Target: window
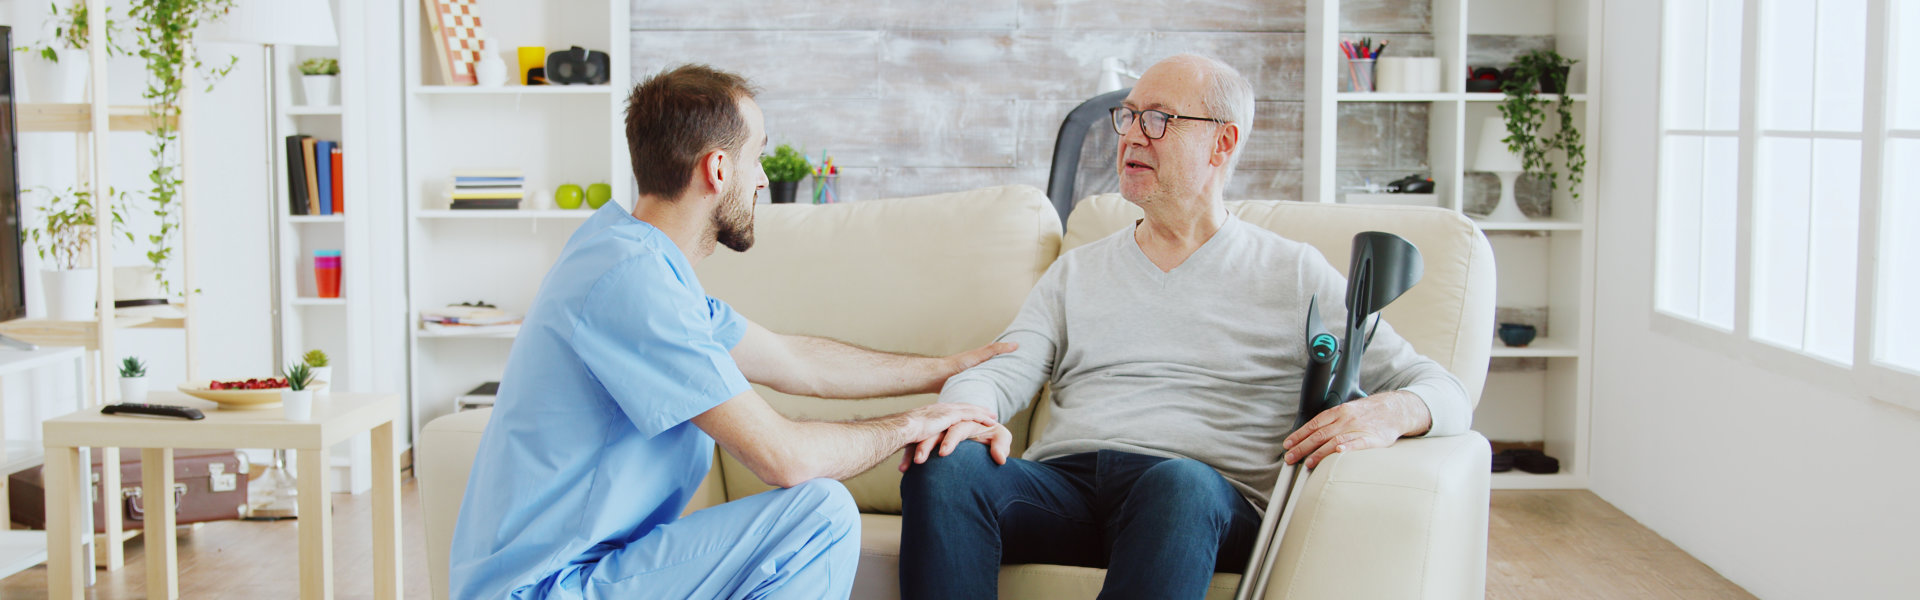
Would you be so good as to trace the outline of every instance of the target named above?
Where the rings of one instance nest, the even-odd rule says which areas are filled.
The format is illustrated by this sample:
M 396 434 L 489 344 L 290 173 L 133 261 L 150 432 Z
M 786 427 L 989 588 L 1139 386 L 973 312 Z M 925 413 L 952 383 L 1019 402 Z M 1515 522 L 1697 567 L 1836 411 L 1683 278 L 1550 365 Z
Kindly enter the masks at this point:
M 1920 185 L 1915 174 L 1920 168 L 1920 2 L 1905 0 L 1668 0 L 1664 6 L 1654 308 L 1657 312 L 1736 340 L 1748 340 L 1798 359 L 1856 371 L 1879 369 L 1920 375 L 1920 235 Z
M 1669 1 L 1663 47 L 1693 49 L 1664 53 L 1662 75 L 1662 148 L 1660 198 L 1656 233 L 1658 310 L 1731 331 L 1734 321 L 1737 167 L 1740 120 L 1742 0 Z
M 1889 41 L 1890 53 L 1888 115 L 1889 130 L 1881 198 L 1877 313 L 1875 317 L 1875 361 L 1913 373 L 1920 373 L 1920 235 L 1920 196 L 1915 169 L 1920 169 L 1920 2 L 1894 2 L 1893 13 L 1889 15 L 1894 33 Z

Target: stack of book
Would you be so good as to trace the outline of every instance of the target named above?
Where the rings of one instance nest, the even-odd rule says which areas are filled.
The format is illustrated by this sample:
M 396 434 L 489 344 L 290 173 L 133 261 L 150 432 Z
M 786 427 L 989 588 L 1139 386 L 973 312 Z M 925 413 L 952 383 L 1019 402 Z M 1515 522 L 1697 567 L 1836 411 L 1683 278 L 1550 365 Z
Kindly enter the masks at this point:
M 305 135 L 292 135 L 285 138 L 289 188 L 290 215 L 330 215 L 343 213 L 342 152 L 338 142 L 318 139 Z
M 522 320 L 521 316 L 490 306 L 452 305 L 441 308 L 424 310 L 420 314 L 423 330 L 432 334 L 449 336 L 468 335 L 497 335 L 517 332 Z
M 462 170 L 453 172 L 451 199 L 451 209 L 517 209 L 525 195 L 524 178 L 522 172 L 516 169 L 500 170 Z

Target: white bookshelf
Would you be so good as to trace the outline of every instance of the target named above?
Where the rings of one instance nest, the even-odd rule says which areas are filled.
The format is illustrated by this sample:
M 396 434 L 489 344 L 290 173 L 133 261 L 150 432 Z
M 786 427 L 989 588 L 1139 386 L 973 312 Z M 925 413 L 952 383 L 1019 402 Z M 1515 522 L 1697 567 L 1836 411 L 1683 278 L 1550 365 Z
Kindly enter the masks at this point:
M 1496 222 L 1468 214 L 1490 238 L 1498 267 L 1497 305 L 1502 308 L 1546 310 L 1540 336 L 1525 348 L 1508 348 L 1489 330 L 1495 363 L 1475 415 L 1475 428 L 1494 441 L 1543 442 L 1547 453 L 1561 461 L 1560 474 L 1534 475 L 1516 471 L 1494 475 L 1493 486 L 1500 489 L 1563 489 L 1587 487 L 1592 355 L 1593 282 L 1595 278 L 1595 205 L 1604 201 L 1595 185 L 1597 170 L 1590 161 L 1579 202 L 1573 201 L 1563 180 L 1551 204 L 1552 216 L 1520 222 Z M 1303 200 L 1337 202 L 1339 106 L 1347 103 L 1428 103 L 1427 166 L 1435 181 L 1440 205 L 1465 212 L 1466 175 L 1483 118 L 1496 115 L 1504 94 L 1466 92 L 1467 67 L 1498 65 L 1466 65 L 1471 35 L 1552 35 L 1557 53 L 1578 61 L 1568 81 L 1568 99 L 1585 139 L 1588 160 L 1599 156 L 1598 80 L 1587 75 L 1600 72 L 1597 24 L 1601 21 L 1600 2 L 1593 0 L 1434 0 L 1432 4 L 1432 55 L 1442 59 L 1442 90 L 1429 93 L 1342 92 L 1339 87 L 1346 60 L 1337 47 L 1341 39 L 1381 34 L 1340 30 L 1340 0 L 1308 0 L 1307 13 L 1305 170 Z
M 373 256 L 370 241 L 372 195 L 366 174 L 376 166 L 365 157 L 371 143 L 366 114 L 371 101 L 368 89 L 369 52 L 365 28 L 355 26 L 368 20 L 366 3 L 360 0 L 334 0 L 333 7 L 339 46 L 276 45 L 271 69 L 277 97 L 273 137 L 275 151 L 274 205 L 278 245 L 278 302 L 273 311 L 281 332 L 279 366 L 296 361 L 308 350 L 319 349 L 329 355 L 333 373 L 331 389 L 344 392 L 373 391 L 373 305 L 365 291 L 370 288 Z M 338 142 L 342 150 L 342 210 L 330 215 L 292 215 L 284 137 L 298 133 Z M 360 493 L 371 488 L 371 447 L 364 435 L 332 449 L 334 491 Z M 305 103 L 298 66 L 301 61 L 318 57 L 335 58 L 340 66 L 331 103 Z M 341 298 L 319 298 L 313 270 L 313 252 L 322 249 L 342 251 Z
M 510 84 L 497 88 L 445 85 L 439 80 L 431 38 L 423 39 L 420 2 L 403 2 L 406 187 L 408 342 L 411 434 L 436 417 L 456 411 L 456 397 L 484 382 L 501 379 L 514 331 L 460 335 L 425 331 L 418 322 L 421 311 L 463 302 L 484 301 L 516 314 L 526 314 L 539 284 L 571 233 L 595 210 L 553 208 L 553 190 L 561 184 L 611 184 L 615 202 L 630 207 L 635 193 L 622 125 L 626 92 L 631 89 L 630 3 L 623 0 L 558 0 L 526 3 L 495 2 L 480 6 L 486 36 L 498 41 L 496 52 L 508 66 Z M 544 46 L 549 53 L 575 46 L 608 53 L 611 79 L 604 85 L 520 86 L 515 47 Z M 450 210 L 446 192 L 453 171 L 463 169 L 520 169 L 528 193 L 519 210 Z

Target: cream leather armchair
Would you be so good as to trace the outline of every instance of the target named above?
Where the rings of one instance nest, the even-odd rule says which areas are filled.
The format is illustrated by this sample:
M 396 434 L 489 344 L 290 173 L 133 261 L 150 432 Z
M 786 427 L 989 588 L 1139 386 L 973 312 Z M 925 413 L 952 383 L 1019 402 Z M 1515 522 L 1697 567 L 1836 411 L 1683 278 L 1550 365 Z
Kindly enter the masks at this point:
M 1033 187 L 1011 186 L 923 197 L 825 206 L 759 205 L 755 248 L 747 253 L 718 252 L 698 270 L 705 289 L 774 331 L 827 336 L 886 350 L 943 355 L 987 344 L 1010 322 L 1032 285 L 1059 253 L 1116 231 L 1138 218 L 1139 210 L 1115 195 L 1088 198 L 1077 206 L 1063 235 L 1052 205 Z M 1476 433 L 1446 438 L 1406 439 L 1389 448 L 1332 456 L 1312 473 L 1272 571 L 1267 598 L 1484 598 L 1489 473 L 1488 442 Z M 1458 375 L 1476 402 L 1484 381 L 1492 341 L 1494 278 L 1492 253 L 1484 236 L 1458 213 L 1439 209 L 1249 201 L 1228 203 L 1238 217 L 1315 246 L 1344 272 L 1353 234 L 1370 229 L 1397 233 L 1420 248 L 1427 264 L 1424 280 L 1385 310 L 1385 317 L 1418 349 Z M 424 429 L 416 451 L 435 598 L 445 598 L 448 545 L 475 449 L 489 411 L 469 411 L 435 420 Z M 898 598 L 900 474 L 888 463 L 845 482 L 862 509 L 862 558 L 853 595 L 857 598 Z M 1094 598 L 1100 589 L 1103 570 L 1052 565 L 1009 565 L 1003 568 L 999 589 L 1005 598 Z M 787 415 L 823 419 L 849 419 L 895 412 L 935 400 L 932 395 L 865 401 L 838 401 L 790 396 L 759 386 L 758 392 Z M 722 453 L 688 511 L 770 489 L 737 461 Z M 1044 396 L 1030 413 L 1012 419 L 1017 456 L 1046 415 Z M 1217 574 L 1207 598 L 1230 598 L 1240 576 Z

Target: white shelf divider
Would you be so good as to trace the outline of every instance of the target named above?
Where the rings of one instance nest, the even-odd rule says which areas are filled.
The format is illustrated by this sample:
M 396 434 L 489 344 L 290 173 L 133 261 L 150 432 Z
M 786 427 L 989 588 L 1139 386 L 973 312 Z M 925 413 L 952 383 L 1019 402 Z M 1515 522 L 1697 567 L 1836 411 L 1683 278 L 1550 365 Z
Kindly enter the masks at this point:
M 607 85 L 560 85 L 483 87 L 468 86 L 423 85 L 412 87 L 412 93 L 425 96 L 448 95 L 485 96 L 489 95 L 508 96 L 532 95 L 536 96 L 559 95 L 598 95 L 611 94 L 614 87 Z
M 597 210 L 583 208 L 574 210 L 558 209 L 504 209 L 500 210 L 470 209 L 457 210 L 451 209 L 431 209 L 415 211 L 415 218 L 420 219 L 451 219 L 490 220 L 537 219 L 584 219 L 594 214 Z

